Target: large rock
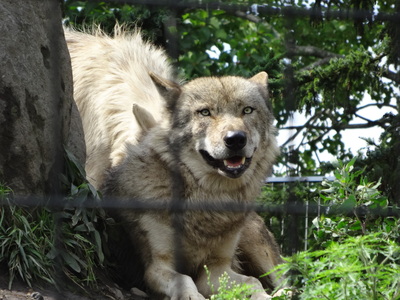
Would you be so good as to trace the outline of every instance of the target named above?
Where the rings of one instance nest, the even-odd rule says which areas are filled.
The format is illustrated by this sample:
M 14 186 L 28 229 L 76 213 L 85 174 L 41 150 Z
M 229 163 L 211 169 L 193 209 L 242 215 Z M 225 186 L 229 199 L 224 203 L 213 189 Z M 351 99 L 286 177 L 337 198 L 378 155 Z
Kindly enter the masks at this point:
M 10 186 L 16 195 L 34 195 L 38 196 L 59 192 L 59 174 L 63 168 L 63 146 L 68 145 L 83 162 L 84 154 L 83 135 L 79 117 L 74 117 L 74 123 L 71 123 L 71 111 L 76 108 L 73 103 L 72 76 L 69 56 L 64 37 L 61 21 L 60 1 L 52 0 L 35 1 L 31 0 L 1 0 L 0 5 L 0 165 L 0 182 Z M 74 133 L 70 139 L 70 132 Z

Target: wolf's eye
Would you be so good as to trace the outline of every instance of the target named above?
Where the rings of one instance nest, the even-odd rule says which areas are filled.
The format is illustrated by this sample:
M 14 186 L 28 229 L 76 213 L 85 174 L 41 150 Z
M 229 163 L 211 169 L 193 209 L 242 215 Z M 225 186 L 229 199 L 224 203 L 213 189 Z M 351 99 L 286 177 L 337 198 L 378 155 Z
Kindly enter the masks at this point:
M 200 114 L 204 116 L 210 116 L 211 114 L 209 110 L 210 109 L 203 109 L 199 111 Z
M 246 114 L 251 114 L 255 109 L 251 107 L 247 106 L 249 107 L 246 107 L 243 109 L 243 113 Z

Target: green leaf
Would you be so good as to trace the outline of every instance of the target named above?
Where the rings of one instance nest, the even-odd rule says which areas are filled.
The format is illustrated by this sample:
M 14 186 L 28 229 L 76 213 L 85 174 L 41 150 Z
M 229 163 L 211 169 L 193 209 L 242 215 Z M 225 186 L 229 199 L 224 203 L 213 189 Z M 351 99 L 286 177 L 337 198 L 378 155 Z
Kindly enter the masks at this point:
M 73 257 L 70 253 L 64 251 L 60 253 L 62 254 L 60 255 L 64 258 L 63 259 L 67 265 L 69 267 L 75 271 L 75 272 L 79 273 L 81 272 L 81 268 L 78 262 L 78 260 Z
M 348 196 L 348 197 L 342 204 L 339 208 L 342 213 L 345 213 L 350 212 L 356 207 L 357 203 L 355 196 L 352 194 Z
M 102 250 L 102 240 L 99 232 L 97 231 L 98 230 L 94 231 L 96 246 L 96 252 L 99 258 L 100 263 L 103 263 L 104 261 L 104 254 Z
M 78 170 L 80 174 L 83 178 L 86 178 L 86 173 L 83 167 L 76 157 L 75 158 L 74 154 L 64 147 L 64 150 L 67 156 L 67 157 L 73 164 Z

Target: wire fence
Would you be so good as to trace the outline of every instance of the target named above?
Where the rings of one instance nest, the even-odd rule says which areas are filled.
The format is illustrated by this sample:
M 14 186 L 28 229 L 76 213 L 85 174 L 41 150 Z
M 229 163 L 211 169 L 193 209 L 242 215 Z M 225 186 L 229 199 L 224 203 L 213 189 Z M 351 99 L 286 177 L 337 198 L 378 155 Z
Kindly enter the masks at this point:
M 128 200 L 109 197 L 100 201 L 96 199 L 89 199 L 83 203 L 73 200 L 66 202 L 64 197 L 60 195 L 52 196 L 50 200 L 39 197 L 14 197 L 12 204 L 19 206 L 34 207 L 43 206 L 51 209 L 56 212 L 68 208 L 78 208 L 83 206 L 87 208 L 121 209 L 130 209 L 138 211 L 174 211 L 176 217 L 173 221 L 176 231 L 174 242 L 179 256 L 179 252 L 182 248 L 180 236 L 182 232 L 180 214 L 175 212 L 183 212 L 188 210 L 199 211 L 236 212 L 251 211 L 278 216 L 284 230 L 283 222 L 292 222 L 290 227 L 293 231 L 287 234 L 294 236 L 303 236 L 302 241 L 297 240 L 290 247 L 292 252 L 307 249 L 310 223 L 310 218 L 327 212 L 328 208 L 320 203 L 313 203 L 308 200 L 296 199 L 285 205 L 277 204 L 240 204 L 236 202 L 226 203 L 201 204 L 187 203 L 183 202 L 184 197 L 183 180 L 178 172 L 174 172 L 172 188 L 172 205 L 166 201 L 161 205 L 156 202 L 133 199 Z M 178 9 L 218 9 L 237 14 L 245 14 L 249 16 L 280 16 L 287 19 L 300 18 L 322 18 L 327 19 L 389 21 L 399 23 L 400 15 L 381 12 L 376 13 L 362 10 L 343 11 L 308 9 L 292 7 L 277 7 L 255 4 L 251 5 L 222 2 L 182 1 L 167 1 L 155 0 L 145 1 L 127 0 L 121 1 L 116 0 L 112 2 L 134 5 L 140 4 L 166 7 L 172 11 Z M 270 177 L 265 179 L 265 184 L 275 186 L 283 184 L 291 185 L 292 183 L 299 182 L 306 185 L 310 184 L 319 184 L 324 180 L 332 181 L 336 178 L 330 176 L 310 176 L 306 177 Z M 58 44 L 51 28 L 57 28 L 58 18 L 51 18 L 47 30 L 52 42 Z M 59 237 L 56 241 L 55 248 L 60 247 L 63 238 L 60 233 L 63 220 L 57 219 L 54 230 Z M 400 216 L 399 212 L 395 210 L 384 211 L 385 216 Z M 1 206 L 9 205 L 11 202 L 1 202 Z M 58 57 L 52 57 L 56 66 Z M 53 109 L 56 114 L 58 108 L 55 104 Z M 60 261 L 55 262 L 61 266 L 57 269 L 62 270 Z M 55 128 L 55 132 L 59 132 L 59 128 Z M 289 42 L 286 47 L 292 47 Z M 60 294 L 57 299 L 63 299 Z M 281 232 L 283 237 L 287 233 Z M 292 98 L 286 101 L 294 101 Z M 292 88 L 288 85 L 287 89 Z M 180 169 L 176 166 L 175 170 Z

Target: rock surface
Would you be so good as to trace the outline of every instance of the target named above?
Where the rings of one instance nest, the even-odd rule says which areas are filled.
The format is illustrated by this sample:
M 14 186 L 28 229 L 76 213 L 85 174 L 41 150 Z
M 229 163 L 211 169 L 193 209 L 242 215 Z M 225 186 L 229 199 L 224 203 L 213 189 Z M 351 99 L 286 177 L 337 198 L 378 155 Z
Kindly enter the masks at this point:
M 63 166 L 63 146 L 67 145 L 79 159 L 84 160 L 84 151 L 83 133 L 79 118 L 75 116 L 71 124 L 71 113 L 74 108 L 72 86 L 72 75 L 69 56 L 64 37 L 61 21 L 61 11 L 59 1 L 1 0 L 0 5 L 0 29 L 2 33 L 0 37 L 0 182 L 12 188 L 15 195 L 22 196 L 39 196 L 57 193 L 59 186 L 59 174 Z

